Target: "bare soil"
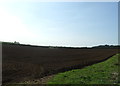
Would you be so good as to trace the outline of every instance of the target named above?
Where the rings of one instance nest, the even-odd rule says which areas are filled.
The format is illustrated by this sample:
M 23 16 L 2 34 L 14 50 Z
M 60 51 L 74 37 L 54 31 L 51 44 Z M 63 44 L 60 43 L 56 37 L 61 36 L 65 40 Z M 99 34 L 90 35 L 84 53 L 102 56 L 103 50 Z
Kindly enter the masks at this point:
M 119 51 L 116 49 L 93 49 L 76 49 L 58 48 L 48 48 L 36 46 L 15 45 L 9 44 L 3 44 L 2 47 L 3 50 L 2 51 L 3 58 L 2 59 L 3 64 L 2 65 L 2 77 L 3 83 L 16 83 L 32 80 L 37 80 L 41 81 L 43 83 L 51 77 L 51 76 L 48 75 L 52 75 L 61 72 L 68 71 L 68 70 L 81 68 L 85 66 L 93 64 L 98 62 L 103 61 L 107 59 L 117 53 Z M 38 80 L 44 76 L 43 80 Z M 33 82 L 37 82 L 39 81 L 35 81 Z M 46 76 L 48 76 L 48 77 L 44 77 Z

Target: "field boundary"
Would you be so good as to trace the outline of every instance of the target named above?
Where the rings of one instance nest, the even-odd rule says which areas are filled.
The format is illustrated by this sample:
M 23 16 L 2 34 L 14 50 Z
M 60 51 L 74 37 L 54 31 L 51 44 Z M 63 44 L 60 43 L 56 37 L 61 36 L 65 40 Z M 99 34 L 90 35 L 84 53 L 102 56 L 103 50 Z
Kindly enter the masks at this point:
M 68 71 L 75 69 L 81 69 L 85 67 L 90 66 L 94 64 L 95 64 L 105 61 L 115 55 L 117 54 L 114 54 L 101 60 L 97 61 L 90 62 L 84 65 L 78 64 L 80 65 L 74 65 L 69 67 L 65 67 L 60 69 L 55 70 L 51 72 L 52 71 L 48 72 L 45 72 L 41 75 L 44 75 L 40 77 L 42 78 L 45 77 L 59 73 L 65 72 Z
M 53 78 L 48 81 L 47 84 L 81 84 L 79 85 L 84 84 L 91 84 L 89 85 L 93 84 L 91 85 L 99 84 L 103 84 L 103 86 L 105 85 L 105 86 L 109 84 L 111 86 L 118 86 L 120 85 L 119 80 L 119 73 L 118 68 L 119 64 L 118 61 L 118 57 L 120 54 L 117 54 L 113 56 L 107 60 L 103 62 L 100 62 L 100 63 L 89 66 L 82 69 L 73 70 L 61 73 L 56 74 Z
M 34 85 L 34 84 L 37 84 L 37 85 L 44 85 L 44 84 L 47 84 L 47 83 L 51 78 L 53 78 L 56 74 L 52 74 L 39 79 L 35 79 L 35 80 L 33 79 L 33 80 L 27 81 L 19 84 L 25 84 L 25 85 L 28 85 L 29 84 L 29 85 L 32 85 L 33 84 Z M 104 59 L 104 61 L 100 61 L 103 62 L 113 57 L 114 56 L 118 54 L 113 55 L 111 57 L 108 57 L 108 58 Z M 93 64 L 92 65 L 94 65 L 100 63 L 100 62 L 97 62 Z M 111 84 L 108 84 L 104 86 L 111 86 Z M 75 86 L 77 86 L 77 84 L 73 84 L 73 86 L 75 85 Z M 85 67 L 91 66 L 91 65 L 85 66 Z M 64 86 L 64 84 L 61 85 L 60 86 Z M 67 84 L 69 86 L 69 85 L 72 85 L 72 84 Z M 93 84 L 97 86 L 98 84 Z M 83 69 L 84 67 L 80 68 Z M 70 71 L 75 69 L 72 69 Z M 40 84 L 38 84 L 39 82 Z M 59 86 L 59 84 L 57 84 Z M 117 86 L 116 84 L 115 86 Z M 102 84 L 100 85 L 101 86 Z M 38 82 L 36 83 L 36 82 Z M 79 86 L 79 84 L 78 85 Z M 84 84 L 83 85 L 84 86 Z M 86 86 L 88 86 L 86 85 Z M 67 71 L 66 72 L 67 72 Z M 59 73 L 60 73 L 60 72 Z M 31 84 L 30 84 L 31 83 Z M 81 84 L 82 85 L 82 84 Z M 52 85 L 51 85 L 52 86 Z M 53 85 L 54 86 L 54 85 Z M 66 85 L 65 85 L 66 86 Z M 89 85 L 90 86 L 90 85 Z M 91 86 L 92 86 L 92 85 Z

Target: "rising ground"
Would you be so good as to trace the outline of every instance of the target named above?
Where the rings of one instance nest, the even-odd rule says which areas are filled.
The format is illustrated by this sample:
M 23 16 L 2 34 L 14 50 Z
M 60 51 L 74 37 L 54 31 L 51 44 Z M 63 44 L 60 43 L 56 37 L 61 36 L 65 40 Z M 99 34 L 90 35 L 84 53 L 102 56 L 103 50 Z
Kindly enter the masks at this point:
M 100 49 L 94 48 L 82 49 L 78 48 L 58 48 L 44 47 L 34 46 L 15 44 L 3 44 L 2 46 L 3 62 L 2 68 L 3 66 L 3 83 L 17 83 L 28 80 L 41 78 L 50 75 L 55 74 L 61 72 L 68 71 L 68 70 L 81 68 L 95 63 L 103 61 L 118 53 L 118 49 L 104 48 Z

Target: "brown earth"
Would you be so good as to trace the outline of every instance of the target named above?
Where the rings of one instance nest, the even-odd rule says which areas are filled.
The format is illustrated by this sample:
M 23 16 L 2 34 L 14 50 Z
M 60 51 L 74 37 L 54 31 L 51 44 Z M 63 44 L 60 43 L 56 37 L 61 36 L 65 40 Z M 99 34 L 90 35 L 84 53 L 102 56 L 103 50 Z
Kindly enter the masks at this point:
M 3 83 L 15 83 L 29 80 L 34 79 L 42 78 L 43 77 L 60 72 L 78 68 L 81 68 L 85 66 L 93 64 L 98 62 L 103 61 L 108 58 L 117 53 L 118 50 L 116 49 L 93 49 L 77 49 L 59 48 L 48 48 L 35 46 L 15 45 L 7 44 L 3 44 L 2 47 L 3 50 L 2 51 L 3 56 L 2 61 L 3 62 L 2 67 L 2 73 Z

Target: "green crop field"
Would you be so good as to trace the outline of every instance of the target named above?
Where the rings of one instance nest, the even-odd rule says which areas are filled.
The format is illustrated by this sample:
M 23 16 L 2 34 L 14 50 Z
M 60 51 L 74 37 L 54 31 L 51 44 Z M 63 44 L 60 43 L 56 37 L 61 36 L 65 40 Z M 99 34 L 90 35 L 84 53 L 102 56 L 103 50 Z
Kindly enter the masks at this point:
M 50 80 L 46 83 L 49 84 L 120 84 L 120 80 L 118 80 L 118 67 L 120 64 L 118 62 L 118 58 L 120 55 L 120 54 L 118 54 L 105 61 L 100 63 L 89 66 L 82 69 L 77 69 L 69 71 L 62 73 L 60 73 L 56 75 Z

